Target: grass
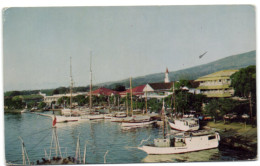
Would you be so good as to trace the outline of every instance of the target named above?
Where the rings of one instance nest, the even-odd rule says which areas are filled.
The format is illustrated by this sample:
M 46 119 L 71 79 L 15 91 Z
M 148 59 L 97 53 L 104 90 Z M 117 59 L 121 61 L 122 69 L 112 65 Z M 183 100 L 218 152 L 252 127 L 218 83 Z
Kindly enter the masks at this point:
M 216 123 L 212 122 L 208 122 L 207 125 L 209 127 L 219 129 L 223 131 L 224 130 L 230 130 L 235 131 L 235 133 L 244 137 L 250 138 L 252 142 L 257 142 L 257 129 L 256 127 L 252 127 L 252 125 L 248 124 L 245 127 L 245 123 L 239 122 L 234 122 L 226 124 L 225 125 L 223 121 L 219 121 Z

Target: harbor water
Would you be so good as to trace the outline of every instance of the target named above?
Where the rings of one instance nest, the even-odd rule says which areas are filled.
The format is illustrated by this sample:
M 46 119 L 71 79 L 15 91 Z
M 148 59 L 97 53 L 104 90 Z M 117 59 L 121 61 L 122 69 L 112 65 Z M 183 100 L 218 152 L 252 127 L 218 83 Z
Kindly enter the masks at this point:
M 142 140 L 149 138 L 149 141 L 144 143 L 151 143 L 154 138 L 161 137 L 162 131 L 160 127 L 154 126 L 131 129 L 121 127 L 120 123 L 110 122 L 110 120 L 99 120 L 93 121 L 87 120 L 85 121 L 57 124 L 57 132 L 60 144 L 63 155 L 70 156 L 75 156 L 78 135 L 80 138 L 81 152 L 83 157 L 84 146 L 87 142 L 87 147 L 86 162 L 91 164 L 96 163 L 104 163 L 104 156 L 107 151 L 106 159 L 106 163 L 132 163 L 155 162 L 181 162 L 214 161 L 228 161 L 247 160 L 255 157 L 241 151 L 237 151 L 222 147 L 215 149 L 207 150 L 196 152 L 182 154 L 166 155 L 148 155 L 144 152 L 135 148 L 140 144 Z M 4 114 L 5 134 L 5 151 L 6 161 L 17 164 L 22 164 L 22 149 L 21 142 L 18 137 L 20 136 L 23 138 L 30 161 L 36 163 L 37 160 L 41 160 L 45 155 L 45 151 L 48 152 L 51 144 L 52 132 L 52 121 L 50 117 L 36 115 L 36 114 L 27 113 L 23 114 Z

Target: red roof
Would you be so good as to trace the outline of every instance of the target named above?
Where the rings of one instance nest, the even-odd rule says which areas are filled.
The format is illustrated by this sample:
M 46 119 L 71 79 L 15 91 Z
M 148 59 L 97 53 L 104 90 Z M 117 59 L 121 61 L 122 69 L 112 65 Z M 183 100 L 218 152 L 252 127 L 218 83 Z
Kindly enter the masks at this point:
M 143 95 L 144 94 L 143 89 L 144 89 L 146 85 L 140 85 L 142 86 L 138 86 L 132 89 L 132 94 L 135 95 Z M 121 95 L 127 95 L 125 94 L 130 93 L 130 89 L 127 90 L 119 93 Z
M 168 71 L 168 68 L 166 68 L 166 73 L 170 73 Z
M 113 90 L 102 87 L 92 92 L 93 95 L 101 95 L 110 96 L 113 92 L 114 95 L 119 93 L 117 91 L 113 91 Z

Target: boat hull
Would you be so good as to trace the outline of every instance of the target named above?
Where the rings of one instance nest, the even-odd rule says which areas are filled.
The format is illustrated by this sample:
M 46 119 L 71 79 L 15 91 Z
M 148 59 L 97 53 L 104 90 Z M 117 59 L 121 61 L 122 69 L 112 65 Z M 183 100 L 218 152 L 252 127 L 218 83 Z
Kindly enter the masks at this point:
M 71 122 L 75 122 L 80 120 L 80 117 L 72 117 L 60 116 L 56 116 L 56 122 L 59 123 Z
M 152 124 L 156 122 L 157 121 L 150 121 L 146 122 L 124 122 L 121 124 L 123 128 L 124 127 L 133 127 L 144 126 Z
M 148 154 L 150 155 L 171 154 L 176 154 L 187 153 L 192 152 L 205 150 L 210 149 L 217 148 L 218 146 L 218 144 L 214 144 L 216 145 L 206 146 L 208 147 L 195 148 L 179 147 L 158 147 L 146 146 L 138 147 L 138 149 L 142 150 Z
M 182 131 L 195 131 L 199 129 L 199 125 L 191 127 L 183 125 L 177 124 L 175 124 L 171 122 L 169 122 L 169 127 L 170 125 L 171 129 Z

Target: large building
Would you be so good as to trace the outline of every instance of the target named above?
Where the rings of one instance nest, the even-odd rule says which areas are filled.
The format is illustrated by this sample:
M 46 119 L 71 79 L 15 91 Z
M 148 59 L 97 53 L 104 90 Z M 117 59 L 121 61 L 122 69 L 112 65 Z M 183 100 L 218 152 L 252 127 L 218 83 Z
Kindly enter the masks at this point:
M 56 104 L 59 98 L 67 96 L 68 97 L 70 97 L 70 94 L 68 93 L 66 94 L 58 94 L 50 96 L 46 96 L 45 94 L 40 94 L 44 96 L 44 101 L 47 105 L 51 105 L 52 103 Z M 72 97 L 79 95 L 83 95 L 86 96 L 87 94 L 87 92 L 80 92 L 76 93 L 72 93 Z
M 199 78 L 196 80 L 194 80 L 200 83 L 200 84 L 198 88 L 202 94 L 204 94 L 208 97 L 212 97 L 210 98 L 217 97 L 215 98 L 222 97 L 232 97 L 234 94 L 234 90 L 231 86 L 230 88 L 231 83 L 230 76 L 239 70 L 222 70 Z

